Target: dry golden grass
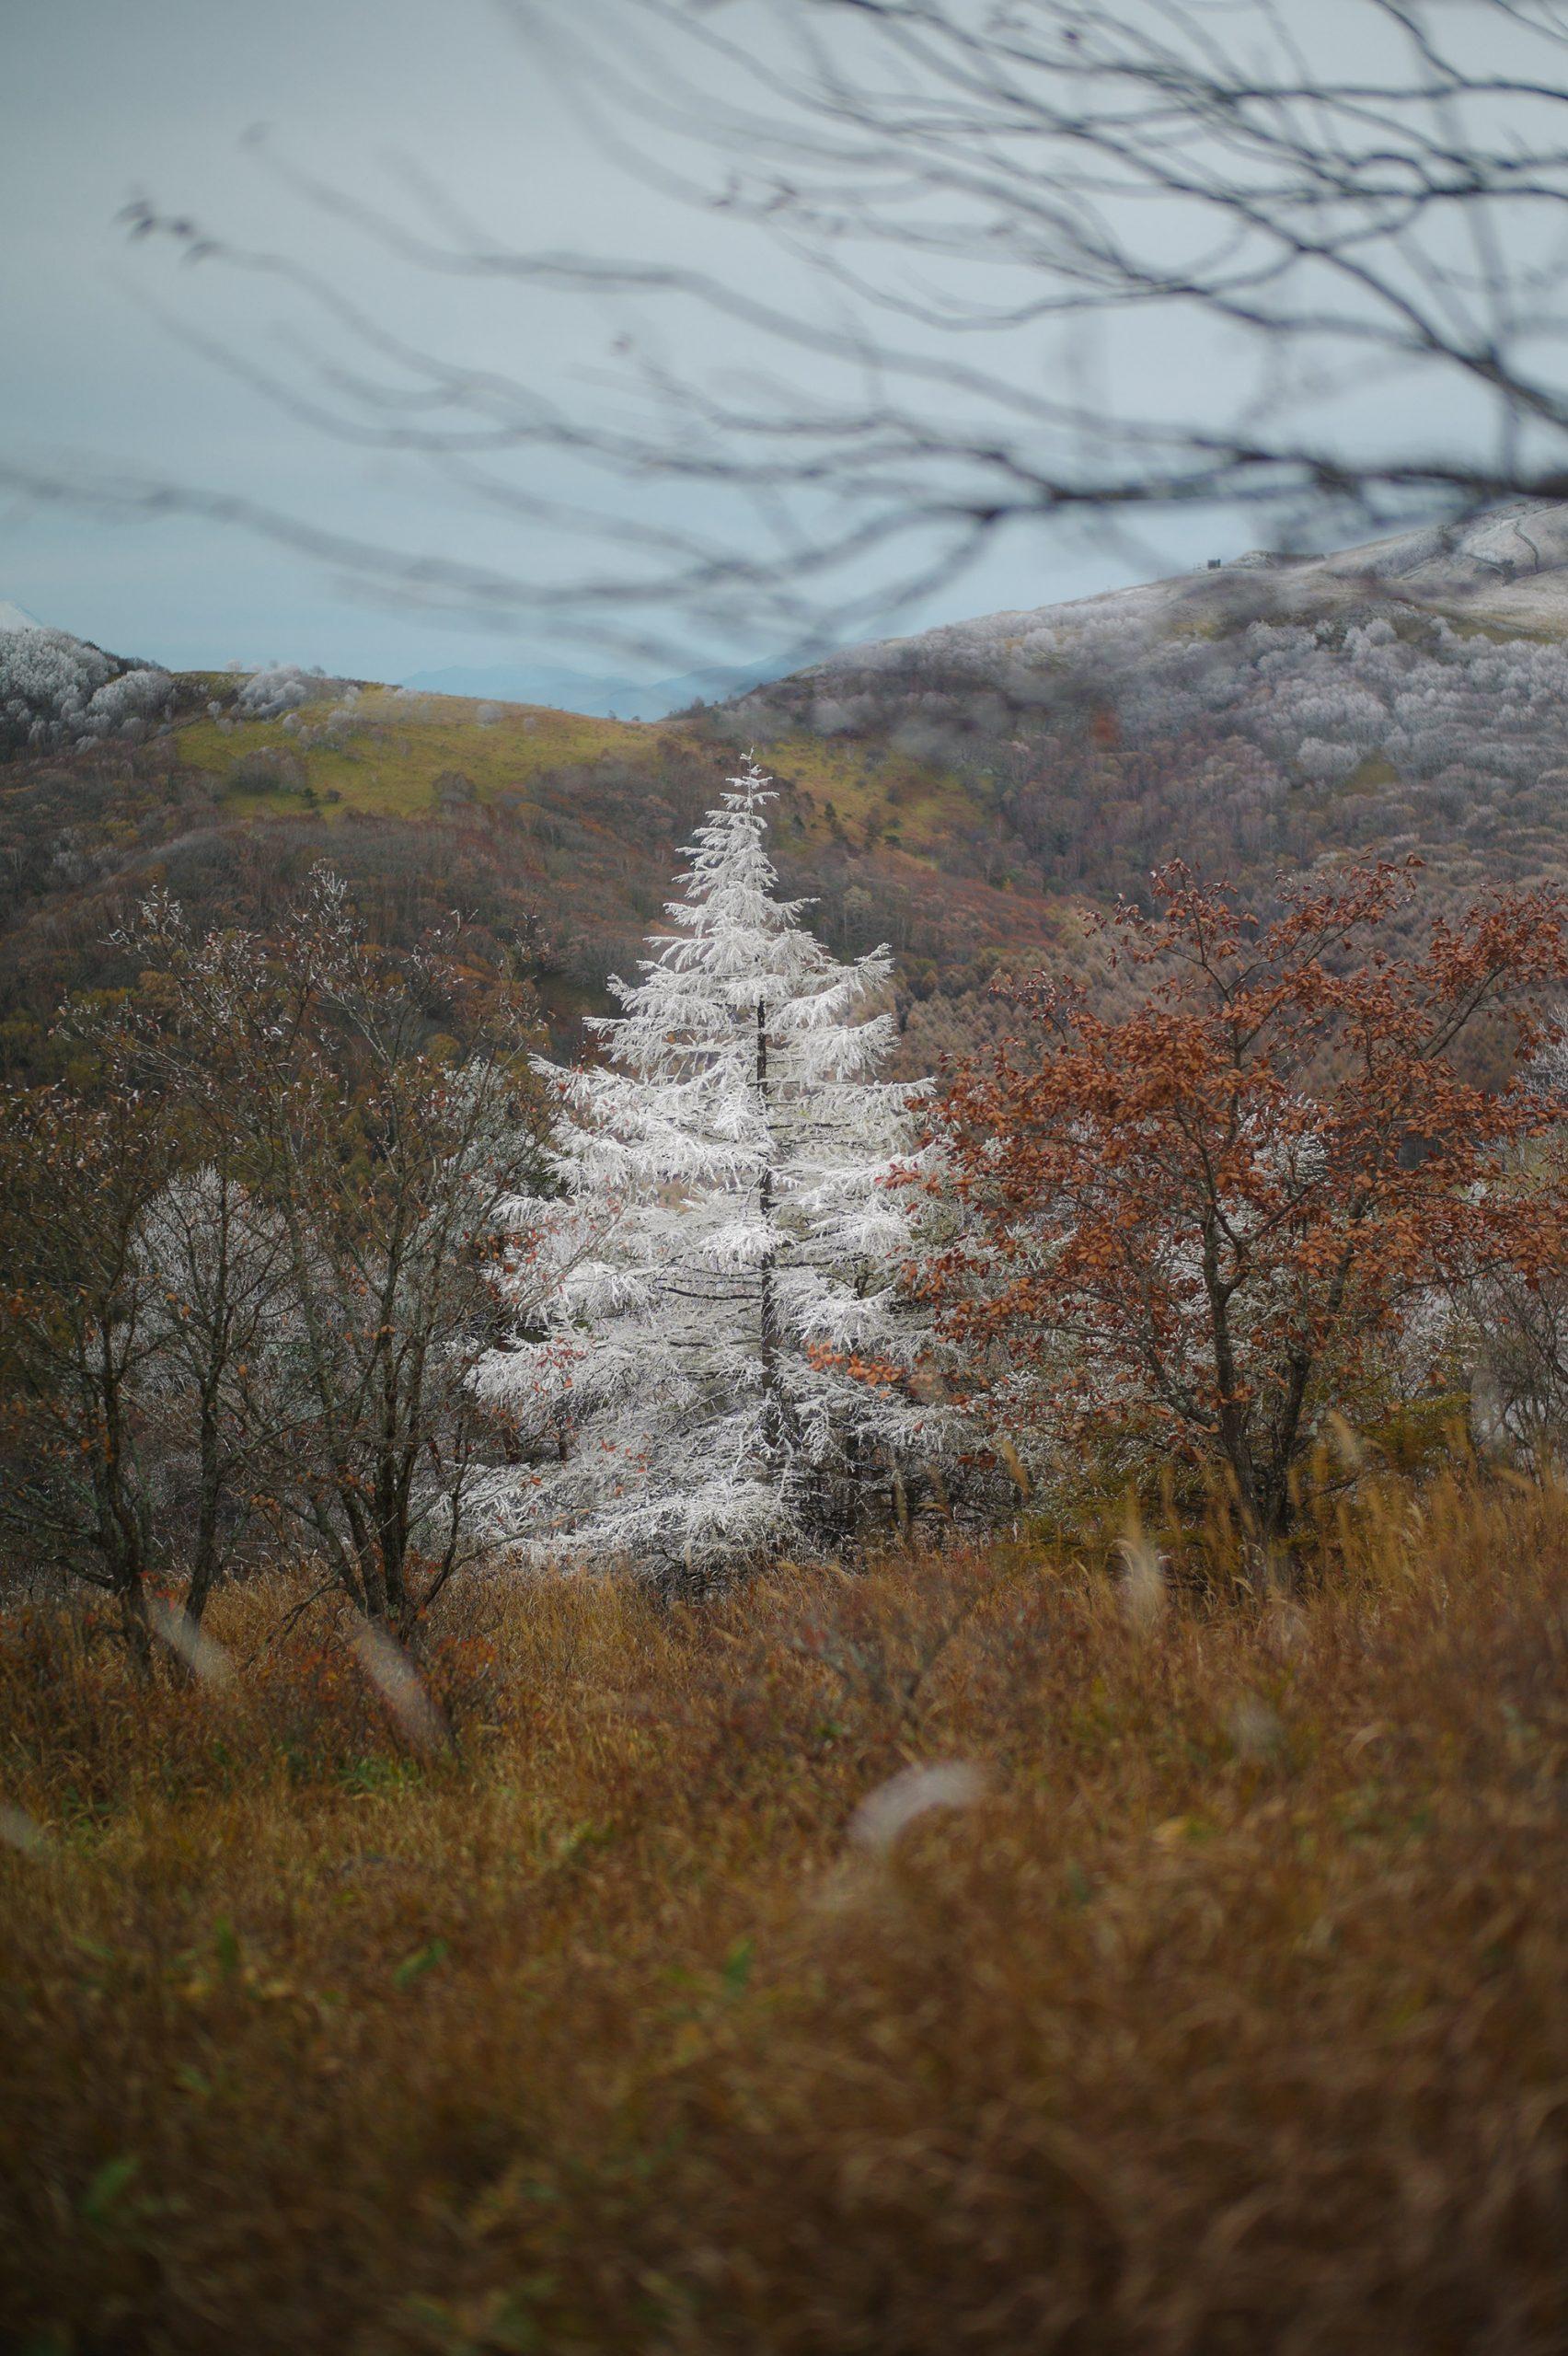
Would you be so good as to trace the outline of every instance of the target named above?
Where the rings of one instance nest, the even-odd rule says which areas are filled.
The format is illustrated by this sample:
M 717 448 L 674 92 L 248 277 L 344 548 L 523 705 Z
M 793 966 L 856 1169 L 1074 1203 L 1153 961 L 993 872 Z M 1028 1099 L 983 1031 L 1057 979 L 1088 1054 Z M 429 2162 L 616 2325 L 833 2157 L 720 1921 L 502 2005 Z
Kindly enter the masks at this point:
M 424 697 L 402 702 L 393 690 L 377 688 L 363 696 L 346 744 L 318 742 L 302 747 L 280 720 L 232 722 L 225 733 L 213 720 L 196 720 L 179 731 L 181 763 L 224 782 L 224 806 L 230 815 L 253 817 L 298 813 L 307 805 L 299 791 L 288 788 L 259 793 L 225 782 L 237 756 L 259 751 L 290 753 L 299 759 L 314 791 L 338 797 L 321 814 L 329 821 L 352 810 L 382 816 L 415 817 L 432 814 L 435 779 L 455 768 L 470 779 L 481 802 L 504 790 L 525 789 L 540 771 L 562 764 L 644 756 L 653 730 L 543 707 L 501 706 L 493 725 L 477 724 L 478 702 L 465 699 Z M 330 695 L 301 715 L 318 725 L 334 705 Z
M 1553 2351 L 1568 2344 L 1568 1499 L 1440 1490 L 1378 1519 L 1333 1584 L 1287 1605 L 1167 1603 L 1145 1576 L 1128 1602 L 1101 1568 L 1009 1550 L 777 1577 L 721 1606 L 669 1611 L 615 1588 L 470 1592 L 430 1652 L 453 1746 L 410 1750 L 352 1658 L 310 1622 L 227 1687 L 139 1694 L 82 1623 L 14 1617 L 0 1658 L 5 1796 L 45 1837 L 0 1854 L 2 2314 L 17 2346 L 78 2356 L 125 2350 L 564 2351 L 1192 2351 L 1192 2356 Z M 984 1791 L 870 1844 L 850 1832 L 857 1804 L 913 1761 L 972 1762 Z M 277 1620 L 283 1588 L 225 1597 L 214 1632 L 239 1657 Z

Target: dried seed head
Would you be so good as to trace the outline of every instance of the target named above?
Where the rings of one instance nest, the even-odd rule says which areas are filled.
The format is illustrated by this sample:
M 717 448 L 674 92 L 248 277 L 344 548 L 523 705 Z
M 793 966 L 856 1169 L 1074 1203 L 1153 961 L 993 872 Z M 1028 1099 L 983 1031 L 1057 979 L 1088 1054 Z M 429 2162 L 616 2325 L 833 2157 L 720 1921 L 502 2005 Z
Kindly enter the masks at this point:
M 1165 1560 L 1140 1532 L 1135 1532 L 1118 1542 L 1121 1569 L 1119 1591 L 1122 1612 L 1129 1626 L 1140 1635 L 1149 1633 L 1163 1620 L 1169 1601 Z
M 49 1835 L 27 1812 L 12 1805 L 0 1803 L 0 1842 L 27 1855 L 42 1856 L 52 1845 Z
M 148 1617 L 155 1633 L 165 1645 L 183 1661 L 196 1678 L 215 1687 L 228 1683 L 232 1671 L 227 1653 L 220 1644 L 190 1624 L 184 1613 L 156 1597 L 148 1604 Z
M 982 1770 L 969 1762 L 951 1762 L 928 1766 L 912 1766 L 893 1776 L 860 1802 L 849 1825 L 849 1840 L 858 1846 L 877 1854 L 886 1854 L 908 1824 L 934 1809 L 971 1806 L 984 1795 L 986 1780 Z
M 1244 1693 L 1236 1701 L 1229 1714 L 1228 1729 L 1237 1758 L 1255 1762 L 1276 1755 L 1284 1741 L 1284 1727 L 1275 1710 L 1261 1696 L 1254 1692 Z
M 444 1720 L 404 1650 L 387 1632 L 369 1623 L 362 1623 L 353 1632 L 349 1642 L 362 1669 L 379 1692 L 391 1715 L 410 1744 L 421 1750 L 439 1750 L 448 1738 Z

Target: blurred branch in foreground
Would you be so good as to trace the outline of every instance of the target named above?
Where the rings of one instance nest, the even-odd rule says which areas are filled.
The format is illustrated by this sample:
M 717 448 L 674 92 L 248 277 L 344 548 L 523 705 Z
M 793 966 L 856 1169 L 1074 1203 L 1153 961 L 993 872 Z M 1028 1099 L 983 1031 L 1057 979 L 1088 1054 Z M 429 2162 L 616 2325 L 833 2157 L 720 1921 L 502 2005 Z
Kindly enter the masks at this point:
M 427 460 L 463 502 L 517 523 L 527 560 L 496 568 L 373 547 L 232 498 L 102 482 L 86 493 L 113 502 L 195 504 L 312 550 L 361 586 L 480 617 L 635 638 L 685 624 L 817 649 L 948 590 L 1005 538 L 1075 524 L 1124 537 L 1183 509 L 1254 514 L 1274 545 L 1469 515 L 1500 499 L 1567 495 L 1568 13 L 1551 0 L 1330 0 L 1308 14 L 1270 0 L 613 0 L 589 16 L 507 0 L 530 64 L 553 73 L 606 163 L 659 196 L 651 237 L 689 205 L 697 232 L 645 258 L 535 246 L 486 227 L 413 166 L 394 210 L 275 162 L 294 194 L 412 271 L 548 303 L 577 298 L 620 325 L 608 374 L 574 374 L 547 334 L 522 373 L 429 348 L 304 261 L 236 248 L 145 201 L 130 208 L 132 232 L 287 285 L 320 323 L 293 355 L 263 363 L 212 340 L 191 339 L 295 415 L 354 447 Z M 564 574 L 536 560 L 542 543 L 563 551 Z M 32 478 L 46 495 L 81 487 Z

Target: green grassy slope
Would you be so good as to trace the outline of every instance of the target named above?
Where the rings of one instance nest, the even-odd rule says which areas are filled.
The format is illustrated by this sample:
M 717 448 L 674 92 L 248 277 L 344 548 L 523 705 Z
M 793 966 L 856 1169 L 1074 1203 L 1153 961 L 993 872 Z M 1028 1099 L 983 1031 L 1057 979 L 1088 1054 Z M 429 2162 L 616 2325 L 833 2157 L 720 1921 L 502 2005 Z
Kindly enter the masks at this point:
M 695 758 L 710 770 L 714 740 L 702 722 L 629 723 L 527 705 L 482 706 L 458 697 L 407 697 L 394 690 L 371 688 L 346 716 L 331 694 L 289 716 L 298 723 L 203 716 L 179 727 L 179 762 L 211 782 L 219 808 L 228 817 L 364 814 L 407 820 L 446 817 L 464 798 L 441 780 L 460 779 L 480 807 L 538 800 L 566 772 L 611 764 L 634 780 Z M 827 842 L 843 834 L 861 845 L 866 832 L 925 863 L 939 864 L 958 826 L 974 815 L 974 797 L 959 778 L 929 764 L 801 731 L 770 741 L 767 763 L 790 787 L 801 836 Z M 280 764 L 280 781 L 258 785 L 248 775 L 258 755 Z
M 631 755 L 640 729 L 623 723 L 531 707 L 502 706 L 496 722 L 479 725 L 475 704 L 455 697 L 405 699 L 394 691 L 374 688 L 359 699 L 352 726 L 343 726 L 337 741 L 299 744 L 299 733 L 282 722 L 199 719 L 179 730 L 179 758 L 213 781 L 222 808 L 230 815 L 296 814 L 318 808 L 409 819 L 437 814 L 436 780 L 457 771 L 471 781 L 480 801 L 514 791 L 558 767 Z M 304 784 L 260 791 L 235 780 L 235 770 L 257 753 L 299 762 L 306 772 Z M 330 695 L 294 714 L 305 731 L 323 726 L 336 704 Z

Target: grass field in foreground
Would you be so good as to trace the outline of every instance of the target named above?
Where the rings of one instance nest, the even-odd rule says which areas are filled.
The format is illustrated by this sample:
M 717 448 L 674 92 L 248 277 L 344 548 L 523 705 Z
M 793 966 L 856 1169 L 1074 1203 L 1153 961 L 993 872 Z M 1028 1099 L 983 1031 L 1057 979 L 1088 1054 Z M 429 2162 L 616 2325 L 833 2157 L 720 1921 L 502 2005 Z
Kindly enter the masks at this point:
M 12 2345 L 67 2356 L 124 2350 L 696 2351 L 1190 2351 L 1192 2356 L 1559 2350 L 1568 2332 L 1568 1500 L 1440 1486 L 1371 1519 L 1333 1581 L 1289 1604 L 1124 1601 L 1101 1567 L 1018 1549 L 899 1559 L 862 1575 L 784 1572 L 717 1606 L 669 1611 L 616 1586 L 472 1588 L 430 1640 L 425 1673 L 452 1739 L 410 1748 L 329 1623 L 310 1615 L 239 1674 L 286 1608 L 287 1581 L 223 1597 L 213 1624 L 237 1670 L 227 1684 L 138 1692 L 91 1623 L 16 1611 L 0 1643 L 0 1738 L 11 1845 L 0 1852 L 0 2304 Z M 964 1806 L 855 1813 L 890 1777 L 938 1761 L 974 1770 Z

